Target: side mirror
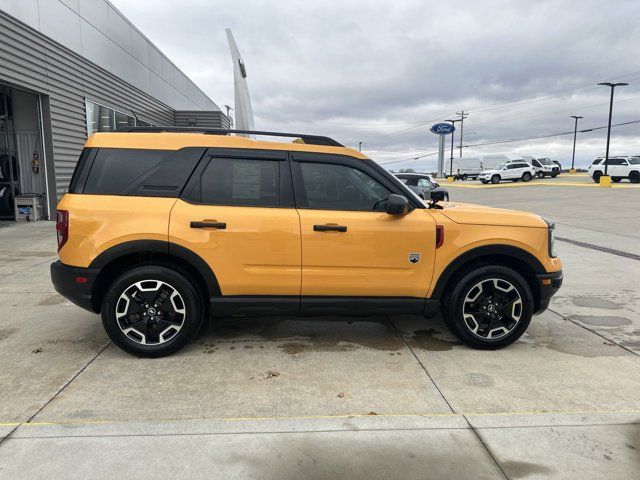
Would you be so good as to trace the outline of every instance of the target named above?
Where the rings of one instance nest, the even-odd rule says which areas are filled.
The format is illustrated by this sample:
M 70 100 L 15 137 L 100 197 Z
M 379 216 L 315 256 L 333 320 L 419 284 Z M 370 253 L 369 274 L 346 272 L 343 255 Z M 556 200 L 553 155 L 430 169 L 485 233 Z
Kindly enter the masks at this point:
M 387 200 L 387 206 L 386 210 L 387 214 L 392 215 L 403 215 L 409 212 L 409 203 L 407 198 L 401 195 L 395 194 L 390 194 Z
M 430 198 L 434 203 L 445 201 L 445 190 L 440 188 L 435 188 L 437 189 L 433 189 L 430 193 Z
M 436 188 L 440 187 L 439 183 L 434 183 L 434 187 Z

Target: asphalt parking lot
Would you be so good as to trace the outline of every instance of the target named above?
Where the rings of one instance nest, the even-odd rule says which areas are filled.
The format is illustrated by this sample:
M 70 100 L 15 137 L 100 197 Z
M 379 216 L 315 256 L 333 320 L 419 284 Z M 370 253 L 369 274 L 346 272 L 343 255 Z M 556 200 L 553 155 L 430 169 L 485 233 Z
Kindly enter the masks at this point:
M 560 176 L 554 185 L 534 184 L 510 187 L 448 185 L 452 200 L 527 210 L 555 218 L 558 225 L 558 251 L 564 262 L 565 282 L 547 312 L 535 318 L 521 341 L 499 352 L 475 351 L 456 342 L 438 318 L 411 317 L 356 319 L 221 319 L 200 334 L 194 343 L 171 357 L 156 360 L 131 357 L 110 344 L 98 316 L 80 310 L 55 293 L 49 279 L 49 263 L 55 259 L 55 235 L 53 223 L 0 225 L 0 478 L 158 478 L 448 478 L 594 478 L 621 479 L 640 478 L 640 192 L 635 188 L 583 188 Z

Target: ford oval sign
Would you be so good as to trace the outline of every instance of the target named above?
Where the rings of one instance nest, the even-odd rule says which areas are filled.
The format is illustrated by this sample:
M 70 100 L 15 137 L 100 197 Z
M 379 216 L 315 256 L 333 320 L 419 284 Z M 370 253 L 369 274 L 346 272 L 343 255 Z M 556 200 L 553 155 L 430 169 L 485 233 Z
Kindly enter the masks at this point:
M 456 130 L 455 129 L 454 125 L 446 123 L 440 123 L 433 125 L 430 129 L 431 132 L 437 135 L 447 135 L 452 133 Z

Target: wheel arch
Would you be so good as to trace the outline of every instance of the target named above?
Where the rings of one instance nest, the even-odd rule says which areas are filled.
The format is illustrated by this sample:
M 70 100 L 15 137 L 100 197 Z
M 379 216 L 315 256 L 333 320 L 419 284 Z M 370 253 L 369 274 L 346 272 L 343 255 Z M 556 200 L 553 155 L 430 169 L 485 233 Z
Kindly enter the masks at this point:
M 114 279 L 124 271 L 136 266 L 153 264 L 160 265 L 167 265 L 176 267 L 194 281 L 198 290 L 202 295 L 205 308 L 209 308 L 210 298 L 222 294 L 215 274 L 205 260 L 194 252 L 182 246 L 173 243 L 156 240 L 137 240 L 119 244 L 104 251 L 93 260 L 89 267 L 99 272 L 95 279 L 92 291 L 92 306 L 95 312 L 99 312 L 105 294 L 105 290 Z
M 532 254 L 520 248 L 508 245 L 492 245 L 478 247 L 470 250 L 457 257 L 443 270 L 436 283 L 431 298 L 437 300 L 443 300 L 447 292 L 451 291 L 451 285 L 471 269 L 484 265 L 500 265 L 510 267 L 524 277 L 531 289 L 534 299 L 534 311 L 538 310 L 540 302 L 540 289 L 536 275 L 547 272 L 542 263 Z

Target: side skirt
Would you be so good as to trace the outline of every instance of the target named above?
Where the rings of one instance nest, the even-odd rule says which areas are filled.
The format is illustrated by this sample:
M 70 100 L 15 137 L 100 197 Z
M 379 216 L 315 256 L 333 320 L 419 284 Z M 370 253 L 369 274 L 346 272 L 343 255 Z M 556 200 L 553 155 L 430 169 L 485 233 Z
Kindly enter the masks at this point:
M 319 316 L 331 315 L 344 316 L 401 315 L 423 315 L 438 312 L 441 303 L 437 300 L 409 297 L 369 297 L 321 296 L 220 296 L 211 298 L 211 311 L 213 316 L 232 316 L 236 315 L 251 316 L 273 316 L 286 315 Z

